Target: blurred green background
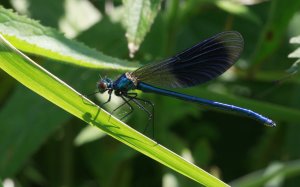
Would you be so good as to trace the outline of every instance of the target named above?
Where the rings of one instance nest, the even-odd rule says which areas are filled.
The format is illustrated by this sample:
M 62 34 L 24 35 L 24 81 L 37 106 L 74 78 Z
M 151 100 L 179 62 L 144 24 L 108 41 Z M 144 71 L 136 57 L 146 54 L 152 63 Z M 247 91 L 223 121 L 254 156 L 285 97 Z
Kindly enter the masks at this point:
M 276 120 L 277 128 L 268 128 L 248 118 L 234 114 L 215 110 L 195 104 L 161 96 L 145 94 L 141 97 L 155 102 L 155 138 L 158 142 L 233 186 L 300 186 L 300 91 L 297 58 L 287 58 L 298 47 L 289 43 L 291 38 L 300 35 L 300 0 L 275 0 L 271 1 L 259 0 L 214 1 L 202 0 L 185 0 L 163 1 L 152 25 L 149 23 L 149 31 L 141 41 L 140 49 L 130 59 L 125 35 L 127 30 L 124 21 L 128 19 L 122 11 L 126 1 L 94 0 L 87 1 L 75 0 L 1 0 L 1 5 L 40 22 L 42 25 L 52 27 L 64 33 L 66 37 L 74 39 L 111 56 L 135 62 L 137 66 L 166 58 L 191 46 L 204 39 L 224 30 L 237 30 L 243 35 L 245 42 L 245 49 L 236 65 L 218 79 L 197 87 L 179 90 L 181 92 L 249 108 Z M 6 187 L 11 184 L 17 186 L 101 186 L 106 187 L 119 186 L 161 186 L 165 187 L 198 186 L 199 184 L 173 171 L 94 129 L 27 89 L 1 70 L 0 78 L 0 178 Z M 37 56 L 31 55 L 34 60 L 83 94 L 88 94 L 97 90 L 95 86 L 100 75 L 115 78 L 122 72 L 109 70 L 97 70 L 73 66 Z M 127 124 L 142 132 L 148 117 L 142 112 L 137 111 L 127 120 Z M 98 95 L 91 98 L 99 103 L 104 101 L 107 96 Z M 118 101 L 107 106 L 108 110 L 116 108 Z M 145 133 L 151 138 L 151 133 Z

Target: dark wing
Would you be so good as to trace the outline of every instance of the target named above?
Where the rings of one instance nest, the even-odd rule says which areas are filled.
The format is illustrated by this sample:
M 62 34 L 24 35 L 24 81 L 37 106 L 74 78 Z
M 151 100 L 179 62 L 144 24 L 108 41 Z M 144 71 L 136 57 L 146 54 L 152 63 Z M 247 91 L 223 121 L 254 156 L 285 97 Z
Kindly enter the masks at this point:
M 130 74 L 138 79 L 136 80 L 150 84 L 165 87 L 179 88 L 192 86 L 206 82 L 215 78 L 223 73 L 233 65 L 237 60 L 242 52 L 244 43 L 241 34 L 235 31 L 226 31 L 218 34 L 201 42 L 194 46 L 170 58 L 160 62 L 147 65 L 140 68 Z

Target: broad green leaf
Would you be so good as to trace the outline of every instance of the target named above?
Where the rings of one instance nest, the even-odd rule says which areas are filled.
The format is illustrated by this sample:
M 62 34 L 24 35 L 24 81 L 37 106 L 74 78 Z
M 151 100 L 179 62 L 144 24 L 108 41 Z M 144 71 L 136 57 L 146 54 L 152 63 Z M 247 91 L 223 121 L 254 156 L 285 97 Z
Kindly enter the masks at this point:
M 93 49 L 89 48 L 83 44 L 66 38 L 60 33 L 54 29 L 43 26 L 36 21 L 29 19 L 25 16 L 21 16 L 15 13 L 0 6 L 0 33 L 17 48 L 23 51 L 34 54 L 57 60 L 62 61 L 76 65 L 82 66 L 90 68 L 108 69 L 112 69 L 120 71 L 132 70 L 135 66 L 127 61 L 114 58 L 103 54 Z M 98 40 L 101 42 L 101 39 Z
M 30 89 L 66 111 L 91 125 L 99 128 L 109 135 L 136 150 L 172 169 L 206 186 L 227 186 L 226 184 L 203 170 L 181 158 L 181 157 L 136 131 L 114 117 L 84 97 L 62 81 L 34 62 L 16 49 L 1 36 L 0 47 L 0 67 L 10 75 Z
M 263 32 L 260 34 L 260 38 L 258 43 L 255 49 L 251 63 L 251 68 L 254 69 L 261 65 L 266 58 L 270 56 L 279 46 L 290 20 L 293 16 L 300 8 L 300 1 L 296 0 L 285 1 L 279 0 L 274 0 L 271 7 L 269 17 L 267 23 L 264 28 Z
M 123 0 L 123 3 L 125 7 L 124 21 L 126 28 L 126 35 L 128 42 L 128 47 L 130 52 L 130 56 L 134 57 L 134 53 L 138 50 L 141 43 L 144 39 L 145 36 L 150 29 L 153 22 L 160 8 L 161 2 L 161 0 Z

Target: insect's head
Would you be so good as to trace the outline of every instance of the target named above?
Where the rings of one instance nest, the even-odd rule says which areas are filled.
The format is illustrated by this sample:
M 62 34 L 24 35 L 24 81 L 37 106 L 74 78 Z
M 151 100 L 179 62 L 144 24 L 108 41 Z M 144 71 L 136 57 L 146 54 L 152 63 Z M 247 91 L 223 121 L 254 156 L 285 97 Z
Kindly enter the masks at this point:
M 107 78 L 101 78 L 97 83 L 97 87 L 100 93 L 104 93 L 105 91 L 110 90 L 112 89 L 113 81 L 111 79 Z

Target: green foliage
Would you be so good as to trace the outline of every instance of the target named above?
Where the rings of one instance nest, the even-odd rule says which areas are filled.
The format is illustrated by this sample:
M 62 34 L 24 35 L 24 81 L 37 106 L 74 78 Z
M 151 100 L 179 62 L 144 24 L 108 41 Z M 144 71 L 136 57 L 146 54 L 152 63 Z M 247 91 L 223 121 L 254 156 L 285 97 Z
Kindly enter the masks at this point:
M 47 57 L 53 59 L 63 61 L 74 64 L 86 67 L 95 68 L 108 69 L 127 70 L 131 70 L 128 66 L 128 62 L 120 60 L 104 55 L 101 53 L 94 50 L 90 49 L 84 45 L 76 41 L 68 40 L 60 33 L 53 29 L 42 26 L 38 22 L 15 14 L 11 11 L 7 10 L 0 6 L 0 26 L 1 32 L 5 37 L 9 39 L 12 44 L 18 48 L 26 52 Z M 127 67 L 122 66 L 125 62 Z
M 157 14 L 161 4 L 161 0 L 123 0 L 124 8 L 124 19 L 123 21 L 127 31 L 126 36 L 128 40 L 128 47 L 130 51 L 130 55 L 133 56 L 135 52 L 139 49 L 139 47 L 145 36 L 150 29 L 153 22 Z
M 266 185 L 299 186 L 299 142 L 300 122 L 299 77 L 299 41 L 300 7 L 299 0 L 284 1 L 278 0 L 257 2 L 251 7 L 240 0 L 234 1 L 221 0 L 211 1 L 204 0 L 170 1 L 151 0 L 135 1 L 131 0 L 117 1 L 86 1 L 82 4 L 74 0 L 58 1 L 23 0 L 23 4 L 16 1 L 4 0 L 1 4 L 7 8 L 0 7 L 0 32 L 13 46 L 30 55 L 34 62 L 10 46 L 3 40 L 1 44 L 0 65 L 3 70 L 0 74 L 0 154 L 0 180 L 8 179 L 22 186 L 171 186 L 198 186 L 197 181 L 206 186 L 226 185 L 206 172 L 208 172 L 233 186 L 261 186 Z M 123 123 L 114 117 L 121 117 L 127 108 L 113 116 L 82 96 L 95 91 L 95 84 L 100 75 L 114 78 L 124 71 L 131 71 L 139 66 L 138 62 L 144 63 L 163 59 L 223 30 L 238 30 L 245 38 L 245 49 L 241 58 L 233 68 L 216 80 L 201 86 L 180 91 L 188 94 L 245 107 L 263 114 L 275 120 L 277 124 L 276 128 L 267 128 L 250 119 L 173 99 L 154 95 L 143 94 L 142 97 L 155 103 L 155 139 L 159 145 L 126 125 L 127 123 L 142 133 L 147 123 L 147 116 L 138 110 Z M 121 103 L 114 97 L 113 102 L 104 109 L 111 111 Z M 93 100 L 98 103 L 105 101 L 106 95 L 98 95 Z M 153 161 L 150 157 L 180 173 L 173 172 L 168 168 Z M 196 164 L 190 164 L 169 150 Z M 144 134 L 151 138 L 151 127 Z M 289 58 L 298 58 L 295 63 L 286 57 L 290 53 Z M 66 36 L 77 37 L 69 40 L 61 32 L 65 32 Z M 24 88 L 19 82 L 34 91 Z M 136 58 L 128 59 L 133 53 Z M 8 9 L 14 9 L 18 14 Z
M 260 38 L 258 45 L 253 56 L 252 63 L 252 67 L 254 68 L 258 66 L 263 63 L 265 59 L 273 53 L 279 46 L 290 20 L 294 16 L 295 12 L 298 12 L 300 7 L 300 1 L 295 0 L 287 2 L 286 1 L 274 0 L 270 8 L 270 14 L 262 32 Z
M 214 177 L 186 161 L 170 151 L 144 136 L 107 113 L 96 105 L 85 98 L 74 90 L 69 87 L 63 82 L 53 75 L 49 73 L 16 49 L 1 36 L 0 37 L 0 66 L 3 70 L 30 89 L 80 119 L 93 126 L 96 126 L 111 136 L 155 160 L 185 175 L 206 186 L 226 186 L 226 185 Z M 5 176 L 10 169 L 15 169 L 16 165 L 12 167 L 10 163 L 14 163 L 8 155 L 6 158 L 2 159 L 4 168 L 3 175 Z M 15 151 L 18 152 L 22 147 L 17 147 Z

